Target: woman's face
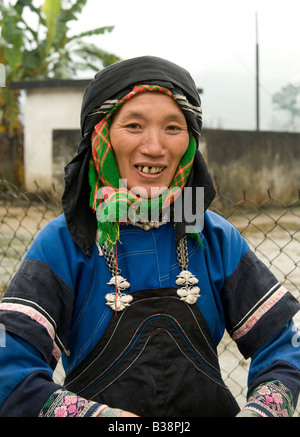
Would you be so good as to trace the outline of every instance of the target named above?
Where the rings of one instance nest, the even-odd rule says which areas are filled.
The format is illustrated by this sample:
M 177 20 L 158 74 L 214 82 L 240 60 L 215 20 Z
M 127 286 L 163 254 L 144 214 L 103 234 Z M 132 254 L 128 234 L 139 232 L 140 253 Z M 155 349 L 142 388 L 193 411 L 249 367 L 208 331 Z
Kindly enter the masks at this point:
M 136 95 L 121 106 L 114 116 L 110 130 L 110 138 L 121 178 L 127 180 L 127 188 L 133 190 L 137 187 L 141 187 L 147 191 L 147 195 L 150 196 L 152 187 L 161 189 L 170 186 L 181 158 L 187 149 L 189 142 L 188 129 L 184 114 L 176 102 L 170 97 L 159 92 L 147 92 Z

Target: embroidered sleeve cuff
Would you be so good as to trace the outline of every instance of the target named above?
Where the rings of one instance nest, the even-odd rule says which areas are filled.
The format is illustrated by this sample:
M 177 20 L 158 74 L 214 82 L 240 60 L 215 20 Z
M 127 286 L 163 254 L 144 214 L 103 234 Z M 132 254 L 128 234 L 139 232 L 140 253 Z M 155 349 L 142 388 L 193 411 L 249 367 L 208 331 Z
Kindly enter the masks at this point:
M 294 409 L 293 397 L 290 391 L 279 381 L 271 381 L 262 384 L 252 391 L 248 398 L 246 406 L 241 410 L 249 410 L 258 414 L 262 417 L 293 417 Z
M 101 404 L 91 401 L 85 399 L 80 397 L 75 394 L 64 389 L 59 389 L 52 394 L 44 405 L 42 409 L 39 414 L 39 417 L 97 417 L 103 408 Z

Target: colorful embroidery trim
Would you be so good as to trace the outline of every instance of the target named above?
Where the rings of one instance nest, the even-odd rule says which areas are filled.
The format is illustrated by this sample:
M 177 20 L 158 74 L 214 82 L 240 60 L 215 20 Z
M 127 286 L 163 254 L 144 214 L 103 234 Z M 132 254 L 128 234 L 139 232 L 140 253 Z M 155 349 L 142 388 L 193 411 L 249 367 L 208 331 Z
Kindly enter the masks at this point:
M 90 417 L 97 416 L 101 410 L 102 406 L 99 404 L 92 401 L 89 401 L 63 389 L 59 389 L 51 395 L 45 404 L 39 414 L 39 417 Z
M 260 385 L 251 393 L 246 404 L 245 409 L 249 409 L 258 412 L 261 416 L 266 417 L 289 417 L 293 416 L 294 410 L 293 397 L 290 391 L 279 381 L 271 381 Z
M 286 288 L 278 283 L 268 291 L 256 305 L 256 307 L 252 308 L 243 319 L 233 329 L 234 333 L 232 334 L 232 338 L 236 341 L 248 333 L 267 311 L 269 311 L 287 292 Z
M 53 348 L 52 353 L 56 360 L 59 361 L 61 355 L 61 351 L 64 350 L 64 346 L 56 334 L 55 330 L 56 326 L 55 322 L 51 317 L 46 311 L 39 307 L 39 310 L 33 307 L 36 306 L 35 302 L 19 298 L 13 298 L 5 297 L 0 305 L 0 310 L 9 311 L 13 311 L 21 313 L 29 317 L 33 320 L 38 323 L 46 329 L 53 343 Z

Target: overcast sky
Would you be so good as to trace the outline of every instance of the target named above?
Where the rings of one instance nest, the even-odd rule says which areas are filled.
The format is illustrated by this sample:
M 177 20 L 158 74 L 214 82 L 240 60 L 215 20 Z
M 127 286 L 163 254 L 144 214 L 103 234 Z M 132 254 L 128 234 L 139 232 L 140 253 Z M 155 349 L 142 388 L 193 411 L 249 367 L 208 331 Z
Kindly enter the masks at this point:
M 115 26 L 113 32 L 96 38 L 99 46 L 125 59 L 143 55 L 157 55 L 178 63 L 190 71 L 198 86 L 204 90 L 202 98 L 205 119 L 207 126 L 249 129 L 255 128 L 255 79 L 256 11 L 258 18 L 258 37 L 260 57 L 260 71 L 261 129 L 269 129 L 279 115 L 272 108 L 272 95 L 290 82 L 300 87 L 300 27 L 299 23 L 300 11 L 300 0 L 294 0 L 210 0 L 151 0 L 151 2 L 140 0 L 116 0 L 103 2 L 102 0 L 88 0 L 82 15 L 76 25 L 76 32 L 79 28 L 90 29 L 100 26 Z

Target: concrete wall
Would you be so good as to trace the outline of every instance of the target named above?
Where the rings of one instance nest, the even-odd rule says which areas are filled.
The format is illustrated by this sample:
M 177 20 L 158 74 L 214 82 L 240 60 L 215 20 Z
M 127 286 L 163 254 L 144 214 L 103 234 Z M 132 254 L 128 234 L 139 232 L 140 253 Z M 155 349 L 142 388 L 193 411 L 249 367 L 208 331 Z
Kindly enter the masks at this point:
M 32 190 L 36 189 L 35 180 L 41 188 L 47 189 L 51 187 L 54 178 L 53 169 L 53 131 L 56 129 L 80 129 L 80 115 L 83 93 L 90 80 L 79 80 L 51 80 L 14 82 L 10 88 L 26 91 L 24 114 L 24 185 L 27 190 Z
M 241 199 L 241 193 L 245 190 L 253 200 L 266 199 L 266 190 L 270 188 L 274 196 L 287 202 L 297 198 L 300 187 L 300 134 L 294 133 L 212 130 L 207 129 L 203 131 L 200 148 L 205 157 L 215 183 L 221 188 L 221 192 L 234 200 Z
M 64 168 L 71 160 L 76 155 L 81 139 L 81 135 L 79 130 L 53 130 L 52 161 L 52 172 L 53 182 L 57 191 L 60 193 L 62 193 L 64 189 Z
M 296 200 L 300 187 L 300 134 L 269 132 L 210 130 L 205 129 L 202 134 L 200 149 L 205 158 L 216 185 L 220 187 L 221 193 L 236 201 L 242 198 L 244 189 L 252 200 L 260 201 L 266 199 L 266 190 L 271 189 L 272 195 L 286 202 Z M 63 167 L 75 156 L 80 140 L 80 132 L 75 130 L 54 130 L 53 135 L 53 156 L 52 160 L 53 174 L 53 181 L 60 192 L 63 188 Z
M 49 188 L 53 182 L 52 139 L 52 133 L 54 129 L 79 129 L 80 123 L 80 111 L 83 93 L 83 89 L 75 87 L 63 88 L 58 87 L 56 88 L 36 88 L 27 90 L 24 129 L 24 176 L 26 189 L 30 190 L 35 188 L 34 181 L 37 180 L 40 186 L 45 189 Z

